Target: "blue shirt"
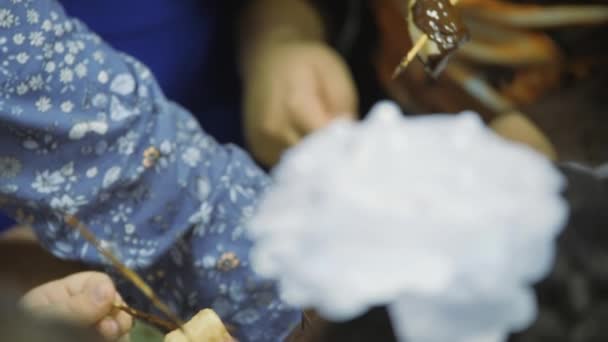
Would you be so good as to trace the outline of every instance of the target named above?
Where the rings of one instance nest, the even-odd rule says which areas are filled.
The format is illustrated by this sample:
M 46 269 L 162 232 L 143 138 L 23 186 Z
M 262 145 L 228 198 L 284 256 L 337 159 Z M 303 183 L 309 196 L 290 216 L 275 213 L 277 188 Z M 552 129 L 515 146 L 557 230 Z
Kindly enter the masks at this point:
M 161 88 L 168 98 L 181 104 L 191 111 L 208 133 L 222 143 L 233 143 L 243 146 L 240 116 L 240 95 L 234 44 L 234 20 L 239 9 L 240 1 L 200 0 L 86 0 L 60 0 L 68 14 L 81 20 L 94 32 L 115 48 L 137 58 L 152 70 Z M 0 212 L 0 233 L 15 223 Z
M 209 134 L 222 143 L 230 142 L 242 146 L 242 136 L 240 116 L 240 83 L 237 74 L 235 40 L 236 19 L 243 0 L 88 0 L 60 0 L 68 14 L 79 19 L 116 49 L 135 57 L 151 69 L 166 96 L 190 110 Z
M 185 319 L 203 308 L 213 308 L 226 322 L 237 328 L 236 337 L 241 341 L 279 341 L 299 322 L 300 313 L 282 302 L 273 283 L 261 278 L 253 271 L 249 262 L 251 243 L 245 225 L 269 181 L 246 154 L 234 146 L 222 146 L 204 131 L 188 110 L 166 98 L 150 70 L 136 59 L 117 52 L 78 21 L 69 19 L 55 0 L 0 0 L 0 206 L 23 224 L 32 225 L 42 245 L 60 258 L 77 260 L 96 266 L 107 266 L 105 260 L 71 228 L 65 224 L 65 215 L 74 215 L 91 229 L 105 247 L 111 249 L 122 261 L 142 275 L 165 301 Z M 150 303 L 137 291 L 119 277 L 115 277 L 122 294 L 130 304 L 144 310 L 152 310 Z

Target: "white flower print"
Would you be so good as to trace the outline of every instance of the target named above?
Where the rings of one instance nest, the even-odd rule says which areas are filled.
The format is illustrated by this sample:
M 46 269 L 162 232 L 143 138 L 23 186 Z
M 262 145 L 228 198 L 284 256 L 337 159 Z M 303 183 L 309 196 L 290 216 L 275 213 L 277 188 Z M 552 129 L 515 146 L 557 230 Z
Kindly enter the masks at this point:
M 29 37 L 30 43 L 33 46 L 40 46 L 44 43 L 45 39 L 45 38 L 42 32 L 38 31 L 30 33 Z
M 202 260 L 202 267 L 206 269 L 214 269 L 216 265 L 216 259 L 215 257 L 211 255 L 206 255 L 208 256 L 204 256 Z
M 92 167 L 86 171 L 86 174 L 87 178 L 93 178 L 98 174 L 98 170 L 97 167 Z
M 18 106 L 13 106 L 11 109 L 11 114 L 15 116 L 20 116 L 23 112 L 24 111 L 22 107 L 17 105 Z
M 93 53 L 93 59 L 100 64 L 103 64 L 105 60 L 105 57 L 103 52 L 101 51 L 97 51 Z
M 49 31 L 52 29 L 52 24 L 50 20 L 46 19 L 43 23 L 41 27 L 43 30 L 48 32 Z
M 186 149 L 186 150 L 182 155 L 182 159 L 185 163 L 191 167 L 195 167 L 199 163 L 201 158 L 201 154 L 199 150 L 193 147 L 190 147 Z
M 34 140 L 29 138 L 24 141 L 23 142 L 23 147 L 28 150 L 35 150 L 39 148 L 39 144 Z
M 20 52 L 16 57 L 17 62 L 21 64 L 26 64 L 29 59 L 29 55 L 27 53 L 23 52 Z
M 102 249 L 108 250 L 112 252 L 117 257 L 120 259 L 123 259 L 123 255 L 122 250 L 118 248 L 116 241 L 110 241 L 103 239 L 99 240 L 99 242 Z M 105 261 L 105 258 L 104 261 L 107 265 L 110 262 Z
M 169 154 L 172 152 L 173 148 L 171 142 L 167 140 L 165 140 L 160 144 L 159 149 L 162 154 Z
M 98 77 L 98 81 L 103 84 L 107 83 L 109 80 L 109 76 L 107 72 L 103 70 L 99 72 Z
M 48 60 L 52 59 L 54 57 L 53 44 L 49 43 L 47 43 L 42 46 L 42 48 L 43 56 Z
M 75 73 L 78 78 L 82 78 L 86 77 L 87 73 L 87 68 L 85 64 L 83 63 L 79 63 L 75 68 Z
M 1 10 L 0 8 L 0 27 L 3 28 L 9 28 L 13 26 L 15 22 L 15 17 L 9 9 L 2 8 Z
M 135 81 L 130 74 L 118 74 L 113 80 L 110 86 L 110 90 L 116 93 L 121 95 L 126 96 L 130 94 L 134 91 L 135 87 Z
M 25 37 L 22 33 L 18 33 L 13 36 L 13 41 L 16 45 L 20 45 L 25 41 Z
M 110 210 L 110 214 L 112 218 L 112 222 L 117 223 L 121 222 L 126 223 L 134 210 L 130 207 L 129 207 L 124 204 L 120 204 L 115 210 Z
M 31 9 L 29 10 L 28 10 L 26 15 L 28 23 L 33 24 L 35 24 L 39 22 L 39 13 L 35 10 Z
M 158 171 L 169 166 L 169 162 L 170 163 L 175 161 L 175 157 L 173 154 L 174 147 L 170 141 L 165 140 L 160 144 L 159 149 L 160 153 L 160 157 L 157 161 L 156 166 L 156 170 Z
M 18 95 L 21 95 L 19 96 L 26 94 L 29 90 L 29 89 L 28 85 L 24 83 L 20 83 L 17 87 L 16 90 Z
M 37 100 L 35 104 L 37 108 L 40 112 L 46 112 L 50 110 L 52 106 L 50 98 L 45 96 L 42 96 Z
M 105 188 L 107 188 L 114 184 L 119 178 L 121 174 L 122 170 L 122 168 L 118 166 L 113 166 L 115 167 L 110 168 L 105 174 L 102 185 Z
M 113 121 L 122 121 L 138 114 L 138 113 L 132 110 L 125 107 L 116 96 L 112 96 L 110 107 L 110 116 Z
M 20 161 L 14 158 L 10 157 L 0 157 L 0 178 L 13 178 L 17 176 L 22 169 L 22 165 Z
M 145 98 L 149 96 L 149 91 L 147 87 L 145 86 L 140 86 L 142 87 L 138 87 L 138 96 L 142 98 Z
M 184 311 L 211 304 L 198 290 L 216 293 L 219 286 L 224 286 L 223 296 L 231 316 L 242 311 L 257 300 L 240 302 L 243 292 L 239 289 L 228 289 L 231 282 L 220 273 L 217 266 L 220 252 L 213 250 L 218 245 L 226 244 L 246 254 L 249 240 L 234 240 L 232 232 L 240 217 L 241 203 L 233 206 L 223 195 L 211 202 L 217 176 L 224 173 L 223 164 L 216 167 L 213 154 L 222 150 L 191 120 L 191 130 L 184 128 L 191 115 L 157 94 L 157 83 L 149 69 L 124 54 L 118 53 L 80 22 L 66 17 L 59 0 L 7 0 L 0 3 L 0 9 L 9 7 L 0 21 L 11 15 L 12 26 L 7 30 L 0 28 L 0 71 L 9 79 L 0 97 L 0 112 L 5 113 L 7 132 L 16 139 L 16 146 L 0 146 L 0 194 L 8 201 L 5 207 L 12 211 L 18 199 L 25 206 L 35 221 L 46 221 L 35 227 L 52 251 L 58 255 L 104 264 L 103 258 L 70 228 L 59 222 L 62 214 L 76 215 L 97 232 L 102 246 L 109 249 L 130 266 L 145 270 L 143 276 L 152 276 L 158 285 L 162 270 L 168 280 L 167 301 Z M 186 221 L 192 216 L 192 220 L 208 223 L 194 226 L 186 237 L 175 236 L 174 219 Z M 173 196 L 175 191 L 184 192 L 186 207 L 170 201 L 159 211 L 146 204 Z M 258 282 L 247 266 L 232 274 L 247 280 L 245 295 L 250 296 Z M 172 270 L 180 260 L 184 266 L 202 265 L 204 256 L 207 269 L 200 266 L 181 282 Z M 173 260 L 171 253 L 164 264 L 158 261 L 175 247 L 182 257 Z M 98 205 L 107 205 L 105 213 L 83 215 Z M 180 126 L 173 128 L 157 121 L 159 114 Z M 214 239 L 213 244 L 199 242 L 198 234 Z M 146 156 L 155 162 L 145 167 Z M 239 316 L 246 321 L 252 318 L 245 313 Z M 43 219 L 51 214 L 58 215 L 49 220 Z M 24 112 L 20 116 L 12 115 L 17 110 Z M 151 181 L 140 182 L 142 175 Z M 207 245 L 211 248 L 189 248 Z M 132 157 L 134 163 L 124 162 Z M 239 202 L 247 201 L 239 195 Z M 265 313 L 271 308 L 263 307 Z
M 56 64 L 52 61 L 49 61 L 45 66 L 45 71 L 48 73 L 52 73 L 54 72 L 56 68 Z
M 77 42 L 73 41 L 68 41 L 66 44 L 67 50 L 68 48 L 69 53 L 74 55 L 78 53 L 80 49 L 79 48 Z
M 213 212 L 213 207 L 207 202 L 203 202 L 200 206 L 198 210 L 192 215 L 190 217 L 188 221 L 191 224 L 198 224 L 204 229 L 205 226 L 211 219 L 211 216 Z M 204 234 L 204 230 L 202 233 Z
M 73 72 L 71 69 L 67 68 L 63 68 L 60 72 L 60 81 L 65 84 L 70 83 L 73 81 Z
M 45 44 L 42 49 L 44 58 L 46 59 L 50 59 L 53 58 L 54 54 L 54 53 L 52 50 L 52 46 L 49 44 Z
M 102 108 L 106 106 L 108 102 L 108 98 L 105 94 L 99 93 L 93 97 L 92 102 L 93 106 L 97 107 L 98 108 Z
M 136 228 L 137 227 L 133 224 L 126 224 L 125 227 L 125 232 L 127 235 L 131 235 L 135 232 Z
M 260 319 L 260 314 L 255 310 L 251 309 L 247 309 L 237 313 L 233 316 L 233 320 L 241 324 L 248 325 L 250 325 L 254 323 Z
M 63 53 L 65 50 L 64 44 L 60 41 L 61 42 L 56 42 L 54 46 L 54 51 L 59 54 Z
M 11 194 L 16 192 L 19 190 L 19 186 L 15 184 L 3 184 L 1 185 L 0 186 L 0 193 L 7 194 Z M 2 201 L 1 202 L 2 197 L 0 195 L 0 205 Z
M 66 194 L 59 197 L 53 197 L 50 202 L 50 207 L 62 213 L 73 215 L 78 211 L 78 208 L 86 203 L 83 196 L 78 196 L 77 198 L 73 198 Z
M 73 182 L 77 181 L 77 177 L 74 173 L 74 162 L 70 162 L 62 167 L 60 170 L 61 174 L 65 177 L 68 182 Z
M 152 257 L 157 250 L 153 248 L 149 249 L 145 249 L 133 249 L 129 250 L 129 256 L 125 260 L 125 266 L 132 268 L 144 268 L 149 266 L 152 261 Z
M 59 190 L 61 185 L 65 182 L 65 178 L 57 171 L 51 173 L 49 170 L 46 170 L 41 173 L 39 171 L 36 176 L 35 180 L 32 184 L 32 186 L 37 192 L 45 194 L 49 194 L 55 192 Z
M 139 137 L 139 135 L 133 131 L 129 131 L 126 135 L 119 138 L 117 142 L 118 144 L 118 150 L 119 154 L 126 155 L 130 155 L 134 152 L 136 141 Z
M 32 76 L 28 82 L 31 89 L 35 91 L 42 89 L 43 85 L 44 87 L 44 82 L 42 77 L 39 73 L 38 75 Z M 47 66 L 49 65 L 48 63 Z
M 197 191 L 198 199 L 201 200 L 206 200 L 209 195 L 211 191 L 211 186 L 207 178 L 199 178 L 197 181 Z
M 55 25 L 54 26 L 54 32 L 57 37 L 61 37 L 65 32 L 65 31 L 62 25 L 61 24 L 57 24 Z
M 89 122 L 81 122 L 74 125 L 71 129 L 69 133 L 69 138 L 73 140 L 77 140 L 81 139 L 90 132 L 94 132 L 100 135 L 104 135 L 108 130 L 108 126 L 106 122 L 102 121 L 91 121 Z
M 45 59 L 49 60 L 53 59 L 55 54 L 53 50 L 53 44 L 47 43 L 48 44 L 44 44 L 42 48 L 43 56 Z
M 70 113 L 73 109 L 74 108 L 74 104 L 71 101 L 67 100 L 69 101 L 64 101 L 61 105 L 61 110 L 66 113 Z
M 52 135 L 47 134 L 42 137 L 29 137 L 25 139 L 22 143 L 22 145 L 25 149 L 33 151 L 37 154 L 45 155 L 52 151 L 56 149 L 58 145 L 56 141 L 54 140 Z
M 66 54 L 64 58 L 64 62 L 68 65 L 72 65 L 75 61 L 75 56 L 73 54 L 69 53 L 67 54 Z

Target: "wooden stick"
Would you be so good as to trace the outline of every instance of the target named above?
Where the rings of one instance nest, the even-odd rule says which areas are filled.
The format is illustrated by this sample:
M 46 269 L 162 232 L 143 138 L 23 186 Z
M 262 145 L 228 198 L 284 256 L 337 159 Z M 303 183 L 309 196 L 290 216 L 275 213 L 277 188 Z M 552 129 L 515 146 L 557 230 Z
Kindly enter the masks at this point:
M 150 314 L 146 313 L 125 305 L 119 304 L 115 304 L 114 308 L 118 310 L 123 311 L 131 316 L 163 328 L 168 331 L 172 331 L 180 328 L 172 322 Z
M 425 34 L 421 36 L 403 60 L 402 60 L 393 73 L 392 78 L 394 79 L 402 73 L 407 67 L 425 45 L 428 41 L 429 37 Z
M 101 245 L 90 229 L 89 229 L 73 215 L 65 215 L 64 218 L 66 224 L 76 230 L 106 258 L 110 261 L 113 266 L 128 280 L 136 286 L 153 304 L 160 311 L 187 336 L 187 334 L 183 329 L 184 323 L 167 305 L 162 302 L 152 289 L 140 276 L 125 265 L 111 252 L 103 247 Z

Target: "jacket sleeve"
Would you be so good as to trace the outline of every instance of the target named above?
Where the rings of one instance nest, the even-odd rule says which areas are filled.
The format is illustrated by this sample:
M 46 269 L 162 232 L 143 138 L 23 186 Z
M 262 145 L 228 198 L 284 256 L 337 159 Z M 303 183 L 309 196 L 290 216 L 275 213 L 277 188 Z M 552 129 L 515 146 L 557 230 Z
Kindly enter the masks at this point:
M 68 18 L 55 0 L 0 0 L 0 207 L 21 222 L 33 226 L 41 243 L 56 256 L 99 266 L 107 266 L 101 256 L 74 231 L 64 224 L 63 216 L 72 214 L 93 230 L 104 246 L 113 250 L 126 264 L 139 272 L 165 300 L 186 318 L 202 308 L 211 307 L 230 324 L 236 327 L 241 341 L 278 340 L 299 320 L 299 313 L 283 304 L 277 297 L 274 285 L 258 277 L 248 263 L 250 243 L 243 225 L 267 183 L 267 178 L 244 153 L 231 146 L 220 146 L 203 131 L 188 112 L 165 98 L 149 70 L 133 58 L 116 52 L 78 21 Z M 149 310 L 147 302 L 133 288 L 117 279 L 121 289 L 132 305 Z

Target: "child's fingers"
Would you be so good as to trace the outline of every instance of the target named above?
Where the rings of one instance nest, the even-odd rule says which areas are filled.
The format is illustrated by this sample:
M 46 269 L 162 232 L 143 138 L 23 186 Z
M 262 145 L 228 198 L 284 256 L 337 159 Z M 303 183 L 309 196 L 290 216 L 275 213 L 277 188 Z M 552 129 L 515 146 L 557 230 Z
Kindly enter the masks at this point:
M 79 321 L 88 324 L 94 324 L 110 313 L 113 307 L 114 299 L 116 295 L 116 291 L 112 283 L 108 277 L 108 281 L 94 284 L 87 284 L 84 291 L 73 296 L 63 303 L 60 307 L 64 307 L 68 315 L 73 317 Z
M 131 341 L 130 336 L 130 334 L 127 334 L 123 336 L 116 341 L 118 342 L 129 342 Z
M 112 341 L 116 340 L 122 336 L 121 331 L 120 325 L 117 320 L 112 317 L 107 317 L 98 323 L 96 327 L 99 333 L 107 340 Z
M 131 316 L 123 311 L 115 307 L 114 305 L 124 305 L 124 302 L 120 294 L 116 293 L 112 302 L 113 304 L 112 309 L 102 320 L 97 323 L 96 327 L 98 331 L 106 340 L 113 341 L 129 341 L 124 336 L 128 336 L 133 324 L 133 320 Z
M 98 323 L 96 327 L 99 333 L 106 339 L 110 341 L 118 340 L 123 337 L 127 336 L 130 331 L 132 327 L 133 322 L 131 316 L 123 312 L 118 312 L 113 316 L 109 316 L 103 319 Z
M 118 323 L 120 336 L 127 334 L 131 329 L 133 325 L 133 319 L 130 315 L 125 312 L 121 310 L 116 310 L 112 316 L 114 320 Z M 124 304 L 124 302 L 119 294 L 116 295 L 115 303 L 119 303 Z
M 97 322 L 109 313 L 112 308 L 113 299 L 115 295 L 115 291 L 112 284 L 102 283 L 90 291 L 86 291 L 58 302 L 36 307 L 30 307 L 30 310 L 37 315 L 55 317 L 76 322 L 83 324 L 93 324 Z
M 58 317 L 86 324 L 94 324 L 111 312 L 113 301 L 116 296 L 116 291 L 110 278 L 102 273 L 92 272 L 83 272 L 42 285 L 26 294 L 22 300 L 24 307 L 36 314 Z
M 115 320 L 118 322 L 121 334 L 122 335 L 129 333 L 133 325 L 133 320 L 131 316 L 124 312 L 120 312 L 115 316 Z

